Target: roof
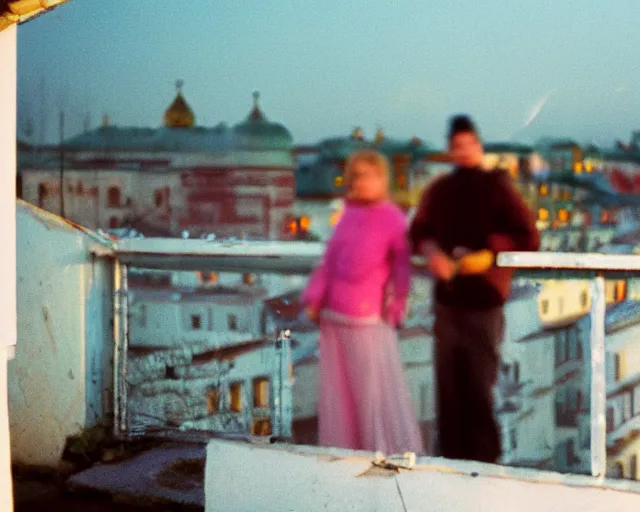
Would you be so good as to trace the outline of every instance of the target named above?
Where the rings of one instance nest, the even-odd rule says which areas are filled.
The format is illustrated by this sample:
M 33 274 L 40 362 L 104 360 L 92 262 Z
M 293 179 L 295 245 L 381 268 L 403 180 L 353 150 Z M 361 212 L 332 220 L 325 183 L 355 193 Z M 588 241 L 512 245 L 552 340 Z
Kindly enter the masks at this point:
M 627 300 L 617 304 L 612 305 L 607 308 L 605 320 L 605 326 L 607 334 L 610 334 L 640 322 L 640 302 Z
M 484 144 L 484 149 L 485 153 L 518 153 L 527 154 L 533 152 L 534 150 L 532 146 L 522 144 L 518 143 L 502 142 L 496 143 L 490 143 Z
M 44 13 L 53 9 L 68 0 L 45 0 L 26 2 L 23 0 L 7 0 L 2 3 L 2 11 L 0 15 L 0 30 L 3 30 L 16 23 L 24 23 Z
M 70 220 L 66 219 L 36 206 L 23 200 L 18 199 L 16 203 L 16 208 L 18 212 L 23 212 L 31 216 L 49 228 L 79 232 L 85 235 L 106 248 L 113 248 L 114 245 L 112 241 L 99 235 L 98 233 L 83 227 Z

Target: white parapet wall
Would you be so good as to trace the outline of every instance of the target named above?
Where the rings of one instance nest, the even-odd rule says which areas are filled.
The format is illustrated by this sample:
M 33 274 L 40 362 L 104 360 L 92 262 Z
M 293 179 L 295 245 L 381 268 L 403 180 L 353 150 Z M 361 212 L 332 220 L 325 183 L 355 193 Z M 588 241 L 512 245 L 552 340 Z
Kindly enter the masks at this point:
M 290 511 L 310 512 L 317 511 L 422 511 L 457 512 L 461 511 L 522 512 L 556 511 L 561 512 L 609 512 L 613 510 L 640 510 L 640 483 L 625 481 L 598 481 L 590 477 L 560 474 L 432 458 L 418 458 L 415 468 L 397 472 L 373 467 L 374 454 L 303 446 L 281 445 L 259 445 L 228 441 L 214 440 L 208 444 L 205 477 L 205 511 L 212 512 L 220 510 L 273 512 Z

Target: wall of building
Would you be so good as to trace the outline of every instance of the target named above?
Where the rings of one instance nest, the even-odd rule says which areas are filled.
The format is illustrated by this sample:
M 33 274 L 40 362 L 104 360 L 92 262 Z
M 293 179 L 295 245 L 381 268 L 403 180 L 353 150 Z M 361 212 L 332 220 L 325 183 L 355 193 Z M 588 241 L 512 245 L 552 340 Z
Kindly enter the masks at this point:
M 1 64 L 0 81 L 0 189 L 2 196 L 0 202 L 0 236 L 2 240 L 2 265 L 0 273 L 0 282 L 2 286 L 0 297 L 0 320 L 3 327 L 0 343 L 0 510 L 12 510 L 12 484 L 10 466 L 9 420 L 7 402 L 7 361 L 13 353 L 16 342 L 16 228 L 15 220 L 16 174 L 17 64 L 17 24 L 0 31 L 0 60 Z
M 67 437 L 107 419 L 111 406 L 113 338 L 111 323 L 112 279 L 108 261 L 93 258 L 90 247 L 100 244 L 97 239 L 49 213 L 38 210 L 25 203 L 20 203 L 17 210 L 18 349 L 9 369 L 9 402 L 13 461 L 24 464 L 55 467 L 60 460 Z

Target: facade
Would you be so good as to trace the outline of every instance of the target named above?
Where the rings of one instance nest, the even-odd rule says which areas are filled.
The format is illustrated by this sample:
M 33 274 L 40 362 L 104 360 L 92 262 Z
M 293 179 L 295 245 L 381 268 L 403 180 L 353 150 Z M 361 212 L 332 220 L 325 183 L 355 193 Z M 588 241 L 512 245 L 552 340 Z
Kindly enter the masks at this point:
M 282 238 L 286 227 L 287 215 L 294 204 L 295 178 L 292 138 L 284 126 L 269 121 L 259 106 L 259 93 L 254 93 L 254 105 L 246 119 L 232 127 L 222 123 L 213 128 L 197 127 L 194 115 L 183 96 L 179 85 L 177 96 L 164 114 L 164 126 L 160 128 L 129 128 L 113 126 L 106 117 L 101 127 L 69 139 L 59 148 L 31 148 L 22 144 L 19 188 L 24 199 L 42 208 L 59 214 L 91 229 L 107 229 L 130 227 L 150 236 L 197 236 L 214 233 L 217 237 Z

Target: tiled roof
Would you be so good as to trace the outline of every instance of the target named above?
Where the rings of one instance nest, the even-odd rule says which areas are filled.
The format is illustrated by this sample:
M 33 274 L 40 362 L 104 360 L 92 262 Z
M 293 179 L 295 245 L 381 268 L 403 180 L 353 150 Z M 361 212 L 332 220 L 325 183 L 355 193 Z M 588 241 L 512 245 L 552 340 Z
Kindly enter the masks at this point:
M 607 309 L 605 323 L 606 332 L 609 334 L 640 322 L 640 301 L 625 301 L 611 306 Z

